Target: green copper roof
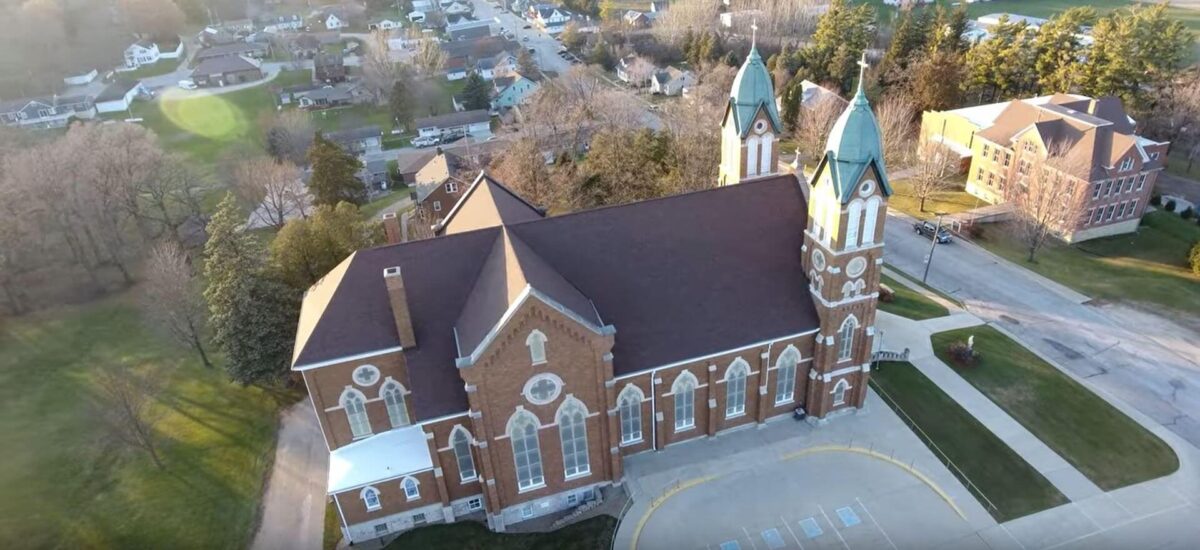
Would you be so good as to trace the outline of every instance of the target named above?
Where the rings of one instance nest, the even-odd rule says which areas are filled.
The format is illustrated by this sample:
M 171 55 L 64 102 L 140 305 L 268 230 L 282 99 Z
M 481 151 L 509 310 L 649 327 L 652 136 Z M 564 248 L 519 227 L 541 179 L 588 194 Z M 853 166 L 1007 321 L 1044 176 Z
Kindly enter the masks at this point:
M 893 193 L 887 180 L 882 147 L 881 132 L 863 89 L 866 65 L 864 60 L 862 64 L 857 92 L 847 108 L 839 117 L 832 128 L 827 141 L 825 162 L 838 195 L 843 203 L 849 200 L 863 171 L 873 162 L 880 175 L 880 183 L 884 193 L 889 196 Z
M 752 46 L 749 55 L 737 74 L 733 83 L 728 109 L 732 111 L 736 128 L 740 136 L 745 137 L 749 133 L 751 124 L 760 109 L 765 110 L 776 133 L 782 132 L 782 126 L 775 100 L 772 78 L 756 48 Z

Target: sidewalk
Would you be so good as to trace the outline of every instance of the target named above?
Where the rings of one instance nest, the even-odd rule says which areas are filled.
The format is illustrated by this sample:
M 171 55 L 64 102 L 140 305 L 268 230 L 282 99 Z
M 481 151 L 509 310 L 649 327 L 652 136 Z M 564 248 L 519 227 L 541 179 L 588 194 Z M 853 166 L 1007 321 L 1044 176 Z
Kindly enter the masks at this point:
M 325 491 L 329 454 L 310 400 L 306 398 L 282 412 L 274 462 L 262 503 L 262 517 L 251 548 L 255 550 L 321 550 L 323 540 L 326 497 Z

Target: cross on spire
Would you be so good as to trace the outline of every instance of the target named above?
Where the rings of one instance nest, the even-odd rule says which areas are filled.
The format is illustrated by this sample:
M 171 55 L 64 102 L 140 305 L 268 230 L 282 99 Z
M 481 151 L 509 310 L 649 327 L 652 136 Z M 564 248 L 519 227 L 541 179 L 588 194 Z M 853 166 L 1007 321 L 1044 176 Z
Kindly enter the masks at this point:
M 866 51 L 864 50 L 859 61 L 857 63 L 860 67 L 860 73 L 858 85 L 858 92 L 859 94 L 863 93 L 864 84 L 865 76 L 866 69 L 869 68 L 869 64 L 867 62 Z

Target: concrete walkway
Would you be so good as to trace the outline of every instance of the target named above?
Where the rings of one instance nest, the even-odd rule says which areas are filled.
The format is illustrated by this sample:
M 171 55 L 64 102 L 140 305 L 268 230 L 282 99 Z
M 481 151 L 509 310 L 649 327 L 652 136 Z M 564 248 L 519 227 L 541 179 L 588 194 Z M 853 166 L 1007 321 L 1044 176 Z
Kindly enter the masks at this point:
M 263 500 L 261 521 L 252 546 L 253 550 L 320 550 L 323 544 L 326 486 L 329 454 L 310 400 L 306 398 L 282 412 L 274 463 Z

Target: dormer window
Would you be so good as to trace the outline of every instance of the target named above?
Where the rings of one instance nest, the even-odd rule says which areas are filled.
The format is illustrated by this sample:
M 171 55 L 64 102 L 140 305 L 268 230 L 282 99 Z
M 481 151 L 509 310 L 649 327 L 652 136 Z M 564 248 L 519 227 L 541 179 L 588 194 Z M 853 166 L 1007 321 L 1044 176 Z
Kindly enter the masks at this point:
M 452 180 L 447 182 L 445 185 L 445 189 L 447 193 L 457 193 L 458 189 L 457 182 Z
M 1132 157 L 1123 160 L 1120 166 L 1119 171 L 1123 172 L 1131 170 L 1133 166 L 1134 162 Z
M 531 359 L 531 363 L 535 365 L 546 363 L 546 357 L 545 346 L 547 339 L 543 333 L 535 329 L 527 336 L 526 344 L 529 348 Z

